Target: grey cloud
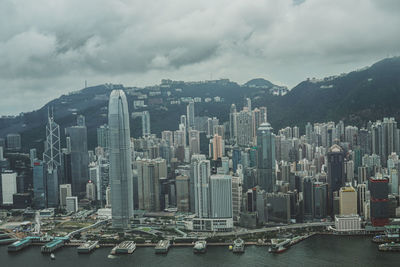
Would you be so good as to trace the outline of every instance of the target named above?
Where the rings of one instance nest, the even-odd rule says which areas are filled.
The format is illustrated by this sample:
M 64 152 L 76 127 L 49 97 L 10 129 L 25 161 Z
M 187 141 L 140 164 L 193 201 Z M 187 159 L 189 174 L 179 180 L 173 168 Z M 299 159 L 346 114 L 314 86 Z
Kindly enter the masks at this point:
M 4 94 L 14 92 L 26 96 L 29 101 L 9 97 L 0 99 L 0 115 L 38 108 L 47 101 L 69 91 L 81 88 L 86 78 L 93 83 L 114 82 L 136 85 L 153 84 L 166 77 L 184 80 L 209 79 L 211 75 L 215 78 L 224 77 L 240 82 L 260 76 L 292 86 L 307 77 L 329 75 L 362 67 L 388 55 L 399 55 L 400 37 L 397 32 L 400 25 L 399 1 L 391 0 L 374 1 L 284 0 L 252 0 L 158 1 L 102 0 L 50 0 L 22 1 L 2 0 L 0 4 L 0 80 Z

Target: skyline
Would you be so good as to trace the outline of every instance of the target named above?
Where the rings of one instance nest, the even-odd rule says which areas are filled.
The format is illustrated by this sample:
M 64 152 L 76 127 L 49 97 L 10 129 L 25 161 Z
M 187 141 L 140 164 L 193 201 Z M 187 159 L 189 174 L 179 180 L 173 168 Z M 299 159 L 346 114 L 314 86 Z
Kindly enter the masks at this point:
M 19 4 L 4 0 L 0 5 L 0 12 L 3 22 L 0 28 L 0 55 L 3 60 L 0 64 L 0 81 L 3 85 L 0 115 L 12 115 L 37 109 L 49 101 L 63 94 L 83 88 L 86 79 L 89 85 L 108 83 L 121 83 L 133 86 L 155 85 L 163 78 L 189 81 L 228 78 L 239 83 L 260 77 L 290 88 L 309 77 L 324 77 L 365 67 L 385 57 L 399 55 L 400 40 L 397 31 L 400 21 L 397 15 L 400 5 L 394 1 L 350 1 L 334 2 L 309 0 L 305 1 L 255 1 L 250 4 L 245 1 L 218 1 L 184 4 L 173 1 L 158 3 L 145 3 L 141 1 L 110 1 L 77 3 L 73 1 L 59 1 L 59 5 L 44 0 L 40 2 Z M 17 99 L 12 96 L 16 93 L 22 97 Z M 96 3 L 96 14 L 92 9 Z

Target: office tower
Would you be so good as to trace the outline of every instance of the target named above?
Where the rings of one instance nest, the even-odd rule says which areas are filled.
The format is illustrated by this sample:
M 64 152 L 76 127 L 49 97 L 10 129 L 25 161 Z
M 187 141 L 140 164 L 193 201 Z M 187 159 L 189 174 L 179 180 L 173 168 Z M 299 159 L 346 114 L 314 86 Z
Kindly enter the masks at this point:
M 250 98 L 246 98 L 245 106 L 247 107 L 249 111 L 252 111 L 252 102 Z
M 35 148 L 31 148 L 33 149 L 30 149 L 30 158 L 31 166 L 33 169 L 34 163 L 34 162 L 37 158 L 37 150 Z M 2 147 L 0 147 L 0 160 L 2 160 Z
M 399 181 L 398 168 L 393 168 L 389 170 L 390 184 L 390 189 L 391 194 L 395 195 L 399 195 Z M 400 166 L 400 164 L 398 163 L 397 164 L 399 168 Z
M 176 185 L 176 192 L 177 206 L 177 210 L 181 212 L 189 212 L 190 208 L 189 197 L 189 177 L 184 175 L 180 175 L 178 176 L 177 176 L 175 181 Z
M 192 101 L 190 101 L 187 106 L 187 128 L 189 128 L 194 129 L 195 125 L 195 117 L 194 102 Z
M 371 136 L 370 132 L 366 129 L 365 128 L 361 128 L 359 131 L 358 138 L 358 142 L 360 146 L 361 154 L 361 155 L 368 154 L 368 155 L 371 154 L 371 146 L 370 142 Z
M 235 141 L 237 136 L 236 116 L 236 112 L 237 113 L 235 104 L 232 104 L 230 110 L 229 119 L 229 123 L 230 141 L 231 143 Z
M 96 199 L 96 186 L 90 179 L 86 185 L 86 198 L 91 201 L 97 200 Z
M 252 133 L 253 143 L 256 138 L 257 132 L 257 130 L 261 124 L 263 120 L 262 117 L 261 111 L 257 108 L 255 108 L 252 112 Z
M 170 131 L 163 131 L 162 134 L 162 140 L 165 140 L 167 145 L 169 146 L 173 146 L 174 142 L 173 144 L 173 133 Z
M 215 134 L 213 138 L 212 144 L 213 160 L 217 160 L 217 159 L 222 157 L 224 154 L 224 148 L 223 141 L 222 137 L 216 134 Z
M 259 110 L 260 108 L 261 116 L 261 123 L 263 123 L 267 122 L 267 117 L 268 119 L 267 114 L 267 107 L 260 107 Z
M 142 116 L 142 136 L 147 136 L 151 134 L 150 121 L 150 115 L 149 111 L 143 111 Z
M 313 133 L 313 127 L 309 121 L 305 127 L 306 137 L 306 141 L 308 144 L 312 144 L 313 138 L 312 139 Z
M 252 116 L 250 111 L 246 109 L 245 109 L 237 113 L 236 117 L 237 137 L 237 144 L 240 146 L 249 146 L 252 141 Z
M 205 160 L 206 160 L 206 156 L 202 154 L 194 154 L 196 155 L 192 155 L 190 165 L 189 187 L 189 197 L 190 211 L 193 213 L 195 213 L 196 209 L 195 200 L 195 173 L 197 173 L 197 169 L 196 169 L 200 161 Z
M 104 206 L 110 208 L 112 207 L 111 198 L 111 188 L 109 185 L 106 189 L 105 194 L 106 202 L 106 206 Z
M 160 200 L 160 194 L 161 196 L 160 188 L 161 186 L 160 179 L 167 178 L 167 171 L 166 160 L 158 158 L 156 159 L 144 159 L 136 161 L 138 176 L 138 189 L 139 209 L 149 211 L 161 211 Z
M 39 209 L 44 208 L 47 206 L 46 193 L 46 183 L 47 179 L 46 177 L 47 171 L 46 164 L 43 162 L 39 160 L 35 160 L 33 170 L 33 189 L 34 197 L 33 202 L 35 207 Z
M 108 119 L 110 142 L 110 160 L 109 173 L 111 189 L 112 215 L 112 226 L 115 228 L 121 228 L 125 229 L 130 227 L 130 219 L 133 215 L 133 192 L 131 148 L 130 136 L 129 117 L 127 100 L 125 94 L 122 90 L 113 90 L 110 95 L 108 112 Z
M 66 211 L 74 213 L 78 211 L 78 197 L 74 196 L 70 196 L 72 197 L 66 197 Z
M 345 181 L 348 183 L 349 183 L 353 184 L 354 178 L 354 161 L 352 160 L 348 160 L 350 161 L 345 162 L 345 169 L 346 177 Z
M 225 126 L 223 125 L 215 125 L 213 131 L 214 135 L 217 134 L 223 138 L 221 139 L 225 139 Z
M 290 213 L 290 198 L 289 194 L 287 194 L 279 192 L 280 193 L 267 193 L 265 194 L 266 198 L 266 203 L 268 203 L 267 210 L 268 221 L 275 222 L 289 223 L 291 218 Z
M 352 187 L 341 187 L 339 191 L 339 211 L 340 215 L 352 215 L 357 214 L 357 194 L 356 190 Z
M 344 167 L 344 154 L 343 149 L 339 146 L 335 144 L 329 150 L 327 155 L 328 165 L 328 177 L 329 195 L 328 193 L 329 201 L 329 208 L 330 206 L 329 212 L 331 213 L 333 210 L 333 192 L 338 192 L 340 188 L 344 186 L 345 182 Z
M 228 175 L 222 175 L 216 174 L 218 175 L 211 175 L 209 180 L 210 186 L 211 215 L 212 218 L 232 218 L 233 215 L 232 210 L 232 176 Z
M 373 177 L 369 179 L 369 186 L 368 186 L 370 193 L 370 213 L 371 221 L 373 226 L 383 226 L 389 223 L 388 206 L 388 183 L 389 179 L 386 177 Z
M 210 218 L 210 205 L 209 186 L 210 172 L 211 174 L 210 165 L 210 161 L 205 159 L 205 155 L 193 155 L 192 158 L 193 177 L 194 195 L 195 212 L 197 217 L 202 218 Z
M 300 138 L 299 127 L 295 126 L 293 128 L 293 132 L 292 130 L 293 134 L 293 138 L 295 138 L 299 139 Z
M 2 149 L 5 150 L 6 148 L 6 140 L 4 138 L 0 138 L 0 147 L 4 148 Z
M 367 188 L 366 184 L 362 183 L 357 185 L 357 209 L 358 213 L 360 216 L 364 216 L 365 214 L 365 208 L 364 210 L 365 204 L 364 206 L 366 199 L 366 194 Z
M 382 125 L 383 129 L 383 137 L 381 142 L 383 147 L 383 158 L 381 158 L 384 164 L 385 163 L 386 163 L 387 158 L 392 152 L 396 152 L 396 145 L 398 148 L 397 140 L 398 142 L 397 135 L 397 123 L 393 117 L 391 118 L 384 118 L 383 121 Z
M 275 147 L 274 138 L 271 125 L 268 123 L 264 123 L 260 125 L 257 131 L 257 182 L 260 186 L 262 190 L 263 189 L 267 192 L 273 192 L 276 180 L 275 173 Z
M 233 148 L 232 155 L 232 164 L 233 172 L 236 173 L 238 165 L 239 164 L 241 164 L 241 153 L 240 149 L 236 146 Z
M 78 115 L 77 118 L 77 126 L 86 126 L 85 121 L 85 116 L 82 115 Z
M 71 183 L 72 189 L 72 194 L 75 196 L 84 197 L 86 190 L 86 183 L 88 179 L 89 175 L 88 171 L 89 159 L 87 145 L 87 130 L 86 126 L 74 126 L 65 128 L 65 132 L 67 140 L 67 148 L 69 152 L 70 156 L 70 165 L 65 167 L 70 170 L 70 177 L 66 177 L 66 182 Z
M 20 134 L 15 134 L 11 133 L 13 134 L 7 134 L 6 139 L 7 145 L 7 149 L 11 151 L 17 151 L 21 150 L 21 138 Z
M 350 148 L 352 148 L 357 144 L 358 138 L 358 128 L 354 126 L 346 126 L 345 129 L 345 142 L 349 143 L 350 144 Z
M 304 219 L 308 220 L 312 220 L 314 216 L 313 211 L 313 204 L 314 200 L 313 193 L 313 179 L 310 177 L 305 177 L 303 180 L 302 192 L 303 196 L 303 207 Z
M 214 132 L 216 128 L 219 124 L 219 119 L 215 117 L 211 118 L 208 118 L 207 121 L 207 137 L 211 137 L 216 133 Z
M 242 192 L 243 191 L 242 186 L 242 175 L 240 176 L 232 176 L 232 212 L 234 221 L 239 221 L 240 214 L 241 212 Z
M 98 129 L 97 127 L 97 143 L 99 147 L 102 147 L 106 149 L 109 147 L 109 129 L 107 124 L 103 124 L 105 125 L 101 125 Z
M 46 127 L 46 138 L 44 151 L 43 156 L 43 160 L 46 164 L 46 193 L 47 207 L 57 207 L 59 204 L 59 180 L 61 172 L 61 162 L 60 133 L 59 125 L 54 121 L 54 115 L 48 111 L 48 121 Z
M 313 209 L 314 217 L 318 219 L 323 219 L 324 217 L 325 219 L 328 214 L 328 209 L 327 211 L 328 203 L 328 184 L 320 182 L 314 182 L 313 185 L 313 196 L 314 200 L 313 205 Z
M 187 129 L 188 128 L 187 125 L 187 119 L 186 115 L 181 115 L 180 118 L 180 124 L 184 125 L 184 128 Z
M 174 146 L 177 147 L 186 147 L 186 135 L 185 131 L 180 130 L 176 130 L 175 132 L 174 130 Z
M 1 178 L 1 192 L 2 198 L 1 200 L 3 205 L 13 205 L 13 195 L 17 193 L 17 173 L 12 171 L 5 171 L 0 174 Z
M 60 198 L 60 204 L 61 208 L 66 208 L 66 199 L 67 197 L 71 197 L 72 195 L 71 185 L 69 184 L 61 184 L 60 187 L 60 195 L 59 200 Z
M 189 130 L 188 134 L 189 144 L 190 155 L 196 154 L 200 154 L 200 132 L 196 130 Z

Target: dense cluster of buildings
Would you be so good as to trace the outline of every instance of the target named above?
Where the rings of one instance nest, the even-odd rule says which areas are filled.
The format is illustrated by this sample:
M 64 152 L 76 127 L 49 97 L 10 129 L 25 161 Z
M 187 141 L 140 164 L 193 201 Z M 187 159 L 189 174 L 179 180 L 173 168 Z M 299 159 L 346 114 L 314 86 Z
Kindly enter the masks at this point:
M 97 146 L 94 151 L 88 151 L 85 118 L 78 115 L 76 125 L 65 129 L 65 147 L 61 148 L 60 129 L 50 111 L 46 128 L 46 137 L 43 156 L 39 157 L 33 148 L 30 153 L 32 183 L 30 189 L 18 185 L 20 174 L 10 168 L 8 161 L 3 155 L 4 150 L 12 152 L 21 150 L 21 137 L 17 134 L 10 134 L 0 141 L 0 204 L 4 207 L 60 208 L 74 213 L 82 204 L 110 208 L 114 228 L 129 228 L 131 219 L 137 210 L 154 213 L 173 210 L 186 215 L 184 222 L 188 229 L 196 231 L 231 231 L 235 224 L 250 228 L 268 224 L 331 220 L 342 230 L 358 230 L 363 220 L 373 227 L 389 224 L 389 219 L 399 216 L 400 131 L 394 118 L 385 118 L 381 121 L 369 122 L 365 129 L 347 125 L 342 122 L 308 123 L 302 135 L 298 127 L 288 127 L 275 131 L 267 121 L 267 107 L 252 108 L 252 100 L 247 98 L 239 111 L 234 103 L 229 110 L 229 120 L 223 123 L 216 117 L 196 116 L 194 99 L 188 101 L 186 113 L 181 115 L 175 131 L 164 130 L 159 137 L 151 133 L 150 112 L 144 111 L 129 113 L 127 100 L 122 90 L 114 90 L 109 98 L 108 123 L 97 128 Z M 130 117 L 140 117 L 142 121 L 142 138 L 130 138 L 130 124 Z

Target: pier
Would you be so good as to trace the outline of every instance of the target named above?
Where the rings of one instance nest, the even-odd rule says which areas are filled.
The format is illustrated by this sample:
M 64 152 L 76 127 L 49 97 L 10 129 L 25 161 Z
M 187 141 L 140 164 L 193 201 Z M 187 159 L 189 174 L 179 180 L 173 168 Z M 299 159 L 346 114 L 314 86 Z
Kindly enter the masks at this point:
M 44 253 L 49 253 L 53 252 L 58 249 L 64 246 L 65 244 L 65 242 L 69 241 L 69 238 L 67 237 L 60 237 L 62 238 L 56 237 L 51 241 L 47 243 L 43 246 L 41 248 L 41 252 Z

